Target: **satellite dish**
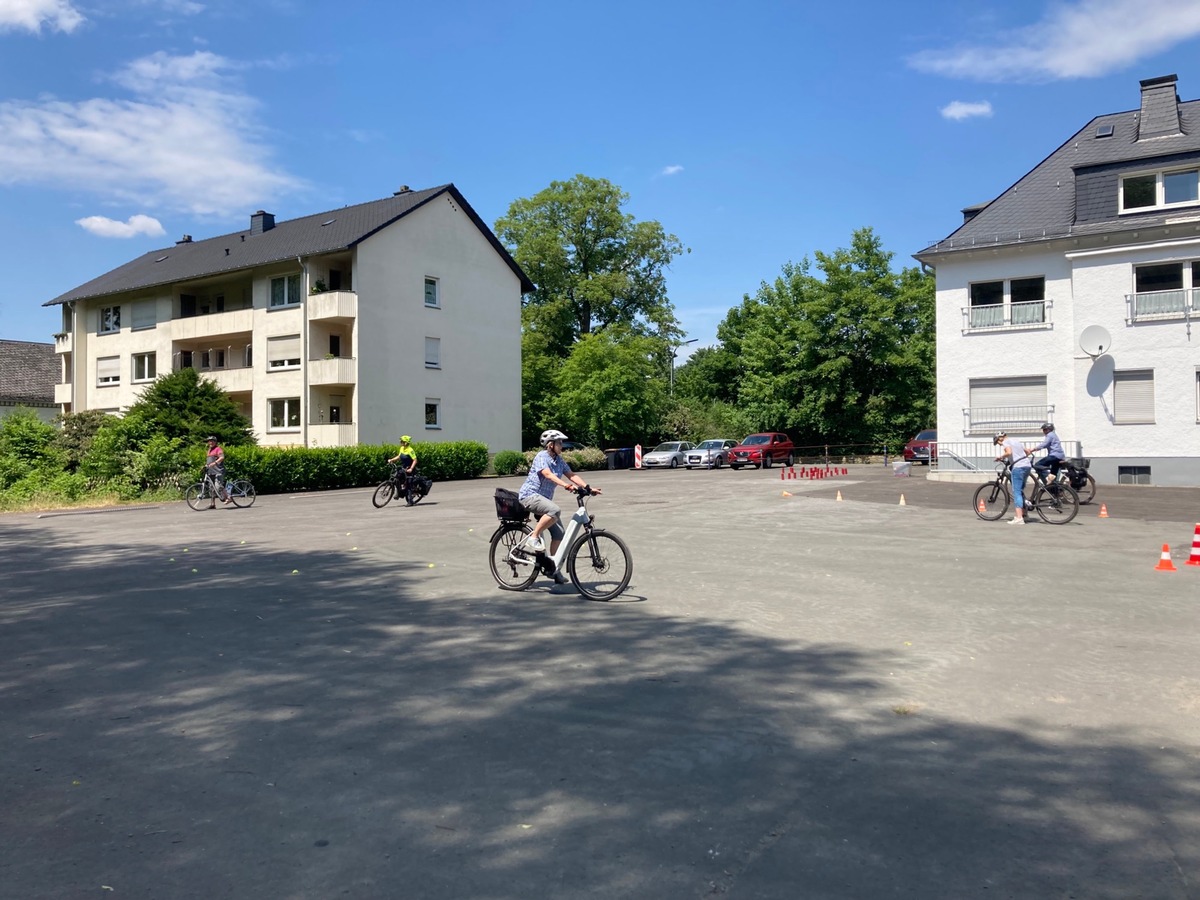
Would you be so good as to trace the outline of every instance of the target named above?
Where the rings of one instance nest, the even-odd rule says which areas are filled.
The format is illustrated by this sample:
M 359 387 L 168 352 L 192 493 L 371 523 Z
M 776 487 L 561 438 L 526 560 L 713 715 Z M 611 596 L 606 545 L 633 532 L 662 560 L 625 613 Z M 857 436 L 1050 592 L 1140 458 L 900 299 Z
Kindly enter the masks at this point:
M 1080 338 L 1080 346 L 1083 352 L 1094 359 L 1110 350 L 1112 341 L 1110 334 L 1104 327 L 1097 325 L 1091 325 L 1084 329 Z

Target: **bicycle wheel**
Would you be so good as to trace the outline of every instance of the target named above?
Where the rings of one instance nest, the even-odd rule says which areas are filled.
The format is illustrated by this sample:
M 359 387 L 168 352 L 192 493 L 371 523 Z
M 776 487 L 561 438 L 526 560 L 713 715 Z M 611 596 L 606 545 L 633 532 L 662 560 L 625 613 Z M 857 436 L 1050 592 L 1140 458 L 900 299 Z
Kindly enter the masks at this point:
M 1097 486 L 1094 478 L 1089 474 L 1086 480 L 1086 484 L 1080 489 L 1076 490 L 1080 505 L 1086 505 L 1093 501 L 1096 494 Z
M 1005 515 L 1009 506 L 1009 493 L 999 481 L 992 481 L 979 486 L 974 495 L 973 502 L 973 507 L 978 517 L 986 521 L 996 521 Z
M 382 483 L 377 487 L 372 497 L 372 503 L 377 508 L 381 508 L 387 505 L 391 501 L 394 491 L 394 485 L 390 480 Z
M 240 479 L 227 484 L 227 490 L 229 495 L 235 506 L 242 508 L 247 508 L 253 505 L 256 498 L 256 490 L 248 480 Z
M 509 522 L 501 525 L 490 540 L 489 561 L 491 572 L 501 589 L 516 591 L 525 590 L 533 583 L 539 573 L 534 554 L 513 553 L 514 548 L 523 541 L 532 528 L 522 523 Z
M 203 482 L 199 482 L 188 487 L 185 493 L 185 499 L 189 506 L 194 510 L 199 510 L 206 507 L 210 500 L 205 490 L 205 486 Z
M 631 556 L 624 542 L 616 535 L 600 529 L 591 529 L 579 537 L 569 552 L 567 565 L 572 582 L 582 595 L 592 600 L 609 600 L 624 591 L 629 583 L 633 569 Z
M 408 506 L 411 506 L 419 502 L 425 495 L 424 483 L 421 479 L 417 478 L 413 482 L 407 493 L 406 500 Z
M 1074 490 L 1067 484 L 1054 483 L 1047 488 L 1039 485 L 1033 496 L 1032 504 L 1041 519 L 1049 524 L 1060 525 L 1068 523 L 1076 517 L 1079 507 L 1078 497 Z

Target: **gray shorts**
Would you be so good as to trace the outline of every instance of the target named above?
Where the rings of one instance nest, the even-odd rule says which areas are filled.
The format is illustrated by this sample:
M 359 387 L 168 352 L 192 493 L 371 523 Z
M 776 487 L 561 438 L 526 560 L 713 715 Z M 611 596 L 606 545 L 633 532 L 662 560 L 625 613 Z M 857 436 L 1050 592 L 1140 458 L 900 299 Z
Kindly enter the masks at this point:
M 523 507 L 533 513 L 535 517 L 539 518 L 545 515 L 553 515 L 555 520 L 548 529 L 553 540 L 560 540 L 564 534 L 564 530 L 561 524 L 561 508 L 552 501 L 539 494 L 535 494 L 519 500 Z

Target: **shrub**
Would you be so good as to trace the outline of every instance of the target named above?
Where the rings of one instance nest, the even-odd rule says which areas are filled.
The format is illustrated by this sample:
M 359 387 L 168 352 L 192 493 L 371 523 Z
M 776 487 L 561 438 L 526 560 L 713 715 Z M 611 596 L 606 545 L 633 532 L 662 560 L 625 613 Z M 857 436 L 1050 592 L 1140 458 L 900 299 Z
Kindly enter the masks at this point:
M 578 450 L 565 451 L 562 455 L 572 470 L 576 472 L 603 469 L 607 468 L 607 455 L 601 449 L 588 447 Z M 540 449 L 532 449 L 524 452 L 524 470 L 528 471 Z
M 522 452 L 510 450 L 497 452 L 492 461 L 493 468 L 497 476 L 504 476 L 528 473 L 529 462 Z

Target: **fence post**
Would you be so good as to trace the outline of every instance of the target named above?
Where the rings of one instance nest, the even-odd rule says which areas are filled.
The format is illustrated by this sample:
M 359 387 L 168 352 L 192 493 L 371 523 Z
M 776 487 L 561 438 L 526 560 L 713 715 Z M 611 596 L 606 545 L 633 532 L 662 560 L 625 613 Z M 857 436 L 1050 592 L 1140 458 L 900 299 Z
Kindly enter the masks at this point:
M 885 467 L 889 465 L 888 456 L 888 447 L 886 442 L 883 449 L 883 463 Z

